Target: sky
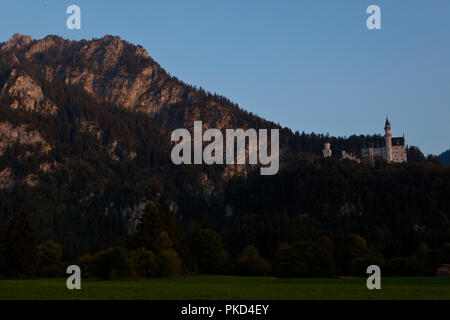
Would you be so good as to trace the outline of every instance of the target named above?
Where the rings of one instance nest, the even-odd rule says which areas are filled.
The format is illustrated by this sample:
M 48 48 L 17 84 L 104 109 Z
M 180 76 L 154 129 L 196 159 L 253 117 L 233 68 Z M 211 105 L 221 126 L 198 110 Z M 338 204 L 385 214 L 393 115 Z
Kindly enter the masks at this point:
M 342 136 L 361 134 L 383 133 L 385 117 L 389 115 L 393 136 L 405 135 L 407 144 L 419 146 L 425 154 L 438 154 L 450 148 L 450 0 L 371 1 L 359 0 L 258 0 L 207 0 L 163 0 L 159 1 L 137 0 L 79 0 L 0 0 L 0 42 L 8 41 L 15 33 L 27 34 L 38 40 L 51 33 L 73 40 L 98 38 L 107 34 L 116 35 L 132 43 L 142 45 L 165 70 L 185 82 L 225 96 L 247 110 L 295 130 Z M 81 30 L 68 30 L 66 8 L 73 3 L 81 8 Z M 365 12 L 369 5 L 378 5 L 381 10 L 381 30 L 369 30 L 365 24 L 369 15 Z

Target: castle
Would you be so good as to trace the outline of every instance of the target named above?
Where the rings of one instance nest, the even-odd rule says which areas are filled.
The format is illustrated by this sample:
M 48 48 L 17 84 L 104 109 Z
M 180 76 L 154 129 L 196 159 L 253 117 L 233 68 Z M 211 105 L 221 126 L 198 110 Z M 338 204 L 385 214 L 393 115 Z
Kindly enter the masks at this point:
M 407 156 L 405 138 L 403 137 L 396 137 L 392 138 L 391 131 L 391 125 L 387 117 L 386 117 L 384 138 L 382 143 L 375 146 L 372 143 L 361 149 L 361 160 L 356 158 L 356 156 L 347 153 L 343 149 L 341 159 L 348 159 L 360 162 L 361 161 L 374 164 L 376 160 L 384 159 L 389 163 L 399 163 L 407 161 Z M 323 153 L 324 157 L 331 157 L 332 152 L 330 148 L 330 143 L 325 143 Z
M 377 147 L 370 147 L 362 148 L 361 153 L 361 157 L 363 161 L 367 162 L 374 163 L 375 160 L 382 159 L 386 160 L 389 163 L 399 163 L 407 161 L 407 156 L 405 138 L 403 137 L 398 137 L 392 138 L 391 131 L 391 125 L 387 117 L 386 119 L 385 126 L 385 131 L 384 142 L 381 146 Z

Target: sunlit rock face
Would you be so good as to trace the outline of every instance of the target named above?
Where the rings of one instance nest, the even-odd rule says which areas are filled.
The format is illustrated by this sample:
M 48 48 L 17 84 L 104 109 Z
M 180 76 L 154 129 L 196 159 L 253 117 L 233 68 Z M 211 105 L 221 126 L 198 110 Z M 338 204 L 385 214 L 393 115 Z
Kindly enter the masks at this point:
M 3 94 L 7 95 L 13 99 L 13 101 L 10 106 L 12 109 L 16 109 L 52 115 L 56 114 L 58 107 L 47 98 L 45 97 L 39 84 L 27 75 L 21 75 L 17 70 L 13 70 L 8 81 L 4 86 L 2 90 Z
M 34 145 L 39 147 L 41 153 L 48 153 L 52 149 L 45 139 L 44 140 L 37 130 L 30 130 L 27 125 L 14 126 L 8 122 L 0 122 L 0 156 L 3 154 L 6 148 L 16 143 L 24 145 Z

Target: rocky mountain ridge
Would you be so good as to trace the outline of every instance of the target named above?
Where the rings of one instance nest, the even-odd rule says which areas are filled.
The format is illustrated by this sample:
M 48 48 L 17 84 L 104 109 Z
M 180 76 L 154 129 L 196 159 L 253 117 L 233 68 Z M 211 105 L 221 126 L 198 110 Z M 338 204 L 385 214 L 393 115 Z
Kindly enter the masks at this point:
M 115 104 L 131 110 L 140 111 L 155 115 L 162 109 L 167 108 L 171 105 L 182 103 L 195 104 L 206 98 L 208 107 L 220 107 L 220 102 L 217 98 L 186 84 L 171 76 L 149 56 L 145 49 L 140 46 L 134 46 L 122 40 L 118 37 L 108 36 L 90 41 L 83 40 L 78 42 L 66 40 L 56 36 L 48 36 L 41 40 L 34 40 L 27 36 L 15 34 L 11 40 L 3 44 L 0 49 L 1 54 L 8 56 L 12 66 L 22 64 L 25 59 L 27 64 L 39 64 L 39 72 L 50 82 L 57 77 L 61 78 L 67 85 L 78 85 L 101 101 L 107 100 Z M 228 124 L 227 120 L 233 118 L 226 109 L 216 113 L 213 125 L 220 129 Z M 65 61 L 46 62 L 41 58 L 45 54 L 56 55 L 60 54 Z M 33 80 L 26 76 L 18 79 L 29 86 L 33 86 Z M 38 92 L 35 97 L 38 101 L 41 97 Z M 16 73 L 9 75 L 14 77 Z
M 195 120 L 202 120 L 205 128 L 242 128 L 255 127 L 280 128 L 279 126 L 246 112 L 227 99 L 188 85 L 171 76 L 149 56 L 144 48 L 132 45 L 114 36 L 108 36 L 90 41 L 69 41 L 56 36 L 48 36 L 40 40 L 33 40 L 32 37 L 15 34 L 12 39 L 1 46 L 0 52 L 10 63 L 11 74 L 5 75 L 8 79 L 3 86 L 3 94 L 12 97 L 11 108 L 39 112 L 54 115 L 59 108 L 43 94 L 39 86 L 39 78 L 51 82 L 58 78 L 68 85 L 78 86 L 100 101 L 106 101 L 129 110 L 151 114 L 165 132 L 182 127 L 191 128 Z M 23 64 L 33 66 L 34 71 L 32 75 L 23 71 Z

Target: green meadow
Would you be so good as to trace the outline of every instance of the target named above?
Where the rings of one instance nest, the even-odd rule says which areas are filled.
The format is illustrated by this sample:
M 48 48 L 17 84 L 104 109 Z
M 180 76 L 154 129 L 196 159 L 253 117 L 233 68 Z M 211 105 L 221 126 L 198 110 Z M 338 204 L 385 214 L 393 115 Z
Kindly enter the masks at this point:
M 220 299 L 288 300 L 345 299 L 441 299 L 450 300 L 450 278 L 432 278 L 428 277 L 404 278 L 382 278 L 382 290 L 370 290 L 366 289 L 366 278 L 354 278 L 324 279 L 320 278 L 282 279 L 267 277 L 204 276 L 194 276 L 190 277 L 108 281 L 101 281 L 92 279 L 82 280 L 82 290 L 68 290 L 64 279 L 16 279 L 0 280 L 0 300 L 16 299 L 74 299 L 93 300 L 130 299 L 159 299 L 163 300 L 178 299 L 192 299 L 197 300 Z

